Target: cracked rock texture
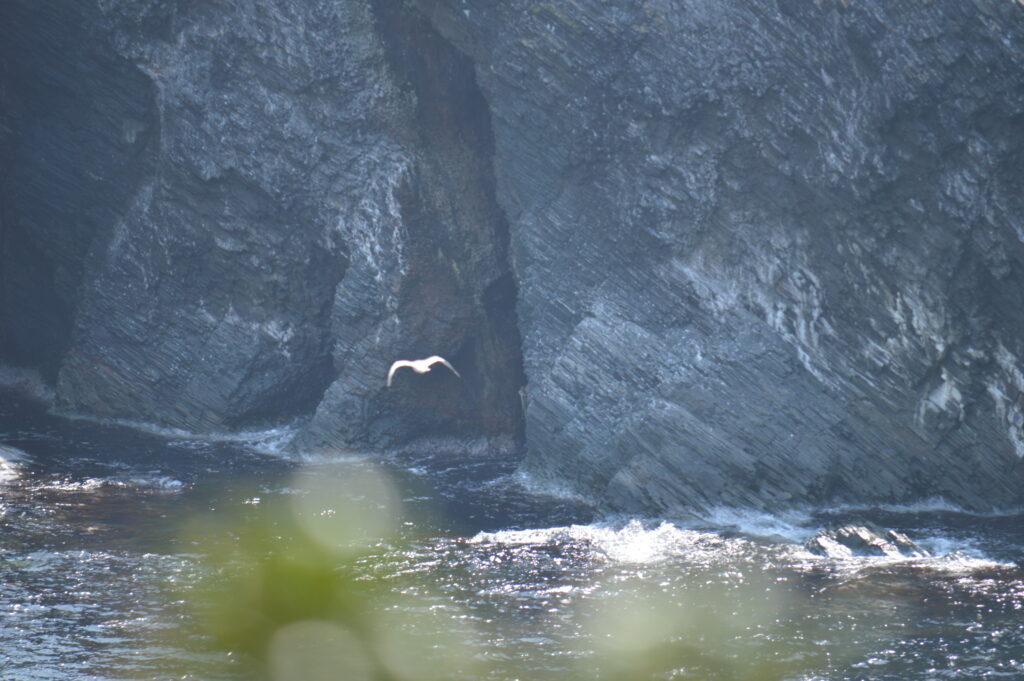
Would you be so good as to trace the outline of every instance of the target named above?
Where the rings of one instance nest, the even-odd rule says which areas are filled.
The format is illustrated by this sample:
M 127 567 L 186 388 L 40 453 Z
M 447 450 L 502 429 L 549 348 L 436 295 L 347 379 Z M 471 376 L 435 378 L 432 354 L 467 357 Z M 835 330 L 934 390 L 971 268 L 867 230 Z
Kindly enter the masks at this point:
M 1024 373 L 1024 7 L 1004 1 L 908 3 L 687 0 L 464 3 L 460 0 L 422 1 L 436 25 L 474 60 L 494 121 L 499 197 L 510 219 L 528 395 L 526 472 L 595 497 L 617 510 L 664 513 L 732 504 L 772 509 L 784 505 L 899 502 L 938 496 L 974 509 L 1018 506 L 1024 490 Z
M 514 307 L 516 292 L 507 259 L 507 224 L 494 199 L 490 120 L 468 61 L 435 32 L 421 15 L 387 3 L 318 1 L 220 2 L 121 0 L 4 2 L 4 72 L 14 105 L 5 109 L 3 146 L 4 354 L 11 362 L 53 367 L 60 409 L 204 432 L 259 427 L 303 417 L 302 447 L 389 446 L 420 436 L 520 437 L 522 372 Z M 382 390 L 391 360 L 442 353 L 460 368 L 465 381 L 435 373 L 420 382 L 401 375 L 391 391 Z M 54 339 L 39 347 L 36 326 Z
M 209 433 L 295 422 L 295 446 L 305 451 L 478 440 L 527 445 L 523 469 L 535 479 L 584 494 L 611 510 L 671 515 L 728 505 L 772 509 L 796 505 L 906 503 L 938 496 L 976 511 L 1022 505 L 1024 490 L 1024 7 L 1010 0 L 915 3 L 765 0 L 549 0 L 302 0 L 191 2 L 187 0 L 7 0 L 0 13 L 0 361 L 37 368 L 54 384 L 60 409 Z M 446 355 L 463 374 L 399 372 L 392 390 L 383 387 L 391 360 Z

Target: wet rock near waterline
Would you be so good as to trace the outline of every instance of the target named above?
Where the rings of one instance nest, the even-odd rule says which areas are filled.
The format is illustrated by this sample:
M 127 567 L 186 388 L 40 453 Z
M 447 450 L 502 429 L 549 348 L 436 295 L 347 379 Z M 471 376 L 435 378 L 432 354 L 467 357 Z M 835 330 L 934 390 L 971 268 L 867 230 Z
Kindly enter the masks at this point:
M 903 557 L 914 558 L 929 557 L 931 554 L 905 535 L 897 531 L 871 525 L 846 525 L 839 527 L 822 530 L 806 541 L 803 546 L 813 554 L 835 558 L 858 557 Z

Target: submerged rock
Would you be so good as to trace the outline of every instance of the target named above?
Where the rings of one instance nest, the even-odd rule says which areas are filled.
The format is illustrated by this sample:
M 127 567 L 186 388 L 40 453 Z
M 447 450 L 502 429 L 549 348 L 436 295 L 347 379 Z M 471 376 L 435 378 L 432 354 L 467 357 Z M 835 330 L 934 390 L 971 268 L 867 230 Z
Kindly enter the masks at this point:
M 903 534 L 894 530 L 868 525 L 847 525 L 841 527 L 822 530 L 806 541 L 804 545 L 807 550 L 817 555 L 840 558 L 847 557 L 929 557 L 930 553 Z

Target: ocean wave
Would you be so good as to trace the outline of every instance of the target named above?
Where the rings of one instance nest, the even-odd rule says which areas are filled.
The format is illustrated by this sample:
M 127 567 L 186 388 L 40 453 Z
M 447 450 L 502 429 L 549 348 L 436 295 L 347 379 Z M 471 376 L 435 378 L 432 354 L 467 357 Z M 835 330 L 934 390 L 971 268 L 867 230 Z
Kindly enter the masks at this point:
M 468 540 L 470 544 L 547 549 L 574 546 L 596 557 L 622 564 L 651 564 L 673 559 L 682 559 L 692 566 L 722 564 L 744 556 L 761 555 L 766 562 L 777 566 L 786 564 L 813 570 L 824 569 L 851 576 L 864 570 L 904 567 L 956 574 L 969 574 L 992 569 L 1015 568 L 1015 563 L 994 559 L 975 545 L 950 537 L 936 535 L 920 538 L 920 544 L 933 554 L 929 556 L 822 556 L 809 552 L 798 539 L 812 530 L 792 523 L 792 517 L 773 521 L 769 514 L 745 524 L 748 536 L 738 536 L 731 530 L 695 529 L 664 521 L 631 520 L 624 522 L 479 532 Z M 772 530 L 770 543 L 765 543 L 766 529 Z M 728 511 L 720 519 L 735 519 Z M 747 520 L 746 514 L 740 513 L 739 519 Z
M 187 488 L 186 483 L 173 477 L 161 475 L 139 475 L 134 476 L 90 477 L 79 479 L 66 478 L 35 481 L 31 488 L 36 491 L 75 493 L 89 493 L 114 490 L 127 490 L 145 492 L 157 494 L 174 494 L 182 491 Z
M 479 533 L 470 539 L 469 543 L 517 546 L 531 545 L 541 547 L 573 544 L 587 548 L 614 562 L 631 563 L 655 563 L 672 557 L 685 556 L 693 560 L 705 561 L 716 556 L 734 555 L 740 546 L 746 546 L 750 543 L 740 538 L 726 538 L 717 533 L 683 528 L 664 520 L 656 525 L 633 519 L 623 524 L 606 524 L 574 525 L 541 529 L 506 530 Z
M 815 525 L 811 511 L 804 509 L 793 509 L 772 513 L 758 510 L 723 507 L 717 507 L 700 515 L 698 523 L 715 529 L 736 532 L 746 536 L 790 543 L 801 544 L 815 534 L 820 528 Z

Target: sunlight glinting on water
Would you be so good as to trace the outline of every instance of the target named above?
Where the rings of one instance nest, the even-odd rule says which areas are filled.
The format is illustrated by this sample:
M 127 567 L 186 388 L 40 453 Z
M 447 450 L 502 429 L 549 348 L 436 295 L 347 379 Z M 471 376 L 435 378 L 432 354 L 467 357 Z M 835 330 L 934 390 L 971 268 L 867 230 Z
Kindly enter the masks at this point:
M 0 484 L 17 479 L 21 474 L 24 466 L 28 457 L 24 452 L 16 448 L 0 444 Z
M 217 649 L 202 586 L 242 577 L 223 603 L 253 650 L 263 650 L 267 678 L 285 681 L 336 677 L 414 681 L 545 679 L 752 681 L 924 681 L 1022 678 L 1024 580 L 1019 569 L 1020 534 L 1013 518 L 958 515 L 953 509 L 833 511 L 826 521 L 808 512 L 777 516 L 720 509 L 702 520 L 592 520 L 593 513 L 571 500 L 532 493 L 504 460 L 414 452 L 376 463 L 347 451 L 283 460 L 236 442 L 156 441 L 91 423 L 73 422 L 74 440 L 59 428 L 19 428 L 4 437 L 23 452 L 1 458 L 12 472 L 1 485 L 0 604 L 8 614 L 0 631 L 0 674 L 26 680 L 142 678 L 248 679 L 234 656 Z M 830 522 L 858 522 L 862 512 L 909 533 L 931 557 L 813 555 L 802 542 Z M 274 625 L 253 628 L 263 607 Z M 185 531 L 196 518 L 200 532 Z
M 479 533 L 471 539 L 470 543 L 512 546 L 551 546 L 569 544 L 587 548 L 596 557 L 602 557 L 614 562 L 627 563 L 651 563 L 673 556 L 687 556 L 691 561 L 700 562 L 721 556 L 731 550 L 730 542 L 713 533 L 682 529 L 671 523 L 662 522 L 648 529 L 640 520 L 632 520 L 621 526 L 599 525 L 579 525 L 542 529 L 512 530 Z M 746 544 L 744 540 L 730 540 L 741 545 Z

